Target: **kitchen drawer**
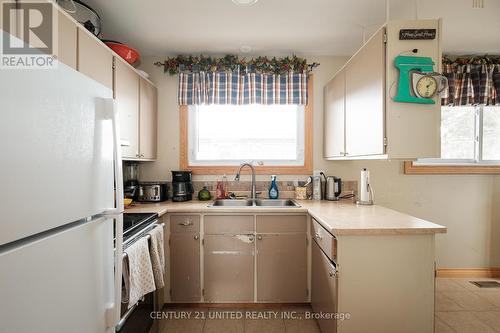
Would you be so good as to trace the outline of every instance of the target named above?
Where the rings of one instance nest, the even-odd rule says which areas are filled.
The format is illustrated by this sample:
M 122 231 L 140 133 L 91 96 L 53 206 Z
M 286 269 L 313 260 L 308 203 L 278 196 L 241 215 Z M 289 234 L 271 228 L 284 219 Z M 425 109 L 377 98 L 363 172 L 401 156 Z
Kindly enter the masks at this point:
M 200 229 L 200 215 L 171 215 L 170 218 L 170 227 L 171 233 L 199 233 Z
M 313 238 L 324 252 L 329 258 L 330 260 L 337 261 L 337 241 L 336 237 L 329 233 L 320 223 L 313 219 L 312 218 L 313 230 Z
M 257 215 L 256 220 L 256 225 L 257 233 L 286 233 L 307 232 L 307 217 L 304 215 Z
M 204 228 L 205 234 L 246 234 L 254 232 L 254 220 L 252 215 L 205 215 L 204 220 Z

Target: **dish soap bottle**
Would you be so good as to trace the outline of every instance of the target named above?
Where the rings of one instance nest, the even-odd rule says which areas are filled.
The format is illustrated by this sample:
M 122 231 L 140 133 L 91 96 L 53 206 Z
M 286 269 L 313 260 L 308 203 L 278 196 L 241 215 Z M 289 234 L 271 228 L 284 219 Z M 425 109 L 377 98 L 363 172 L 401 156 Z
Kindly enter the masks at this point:
M 224 174 L 222 180 L 222 197 L 225 199 L 229 198 L 228 197 L 228 183 L 226 174 Z
M 278 199 L 279 195 L 279 191 L 276 182 L 276 175 L 272 175 L 271 178 L 271 184 L 269 190 L 269 198 L 272 199 Z
M 216 199 L 223 199 L 223 188 L 222 183 L 221 181 L 217 181 L 216 190 Z

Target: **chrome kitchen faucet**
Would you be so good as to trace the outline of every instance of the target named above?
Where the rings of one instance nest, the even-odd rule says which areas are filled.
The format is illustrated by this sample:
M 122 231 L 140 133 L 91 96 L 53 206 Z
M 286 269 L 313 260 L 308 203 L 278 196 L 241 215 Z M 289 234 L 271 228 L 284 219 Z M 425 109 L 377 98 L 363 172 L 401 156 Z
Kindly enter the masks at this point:
M 256 191 L 255 174 L 255 170 L 251 163 L 242 163 L 235 177 L 235 181 L 239 181 L 240 179 L 240 173 L 243 167 L 248 166 L 251 170 L 252 174 L 251 183 L 251 199 L 254 200 L 256 199 Z

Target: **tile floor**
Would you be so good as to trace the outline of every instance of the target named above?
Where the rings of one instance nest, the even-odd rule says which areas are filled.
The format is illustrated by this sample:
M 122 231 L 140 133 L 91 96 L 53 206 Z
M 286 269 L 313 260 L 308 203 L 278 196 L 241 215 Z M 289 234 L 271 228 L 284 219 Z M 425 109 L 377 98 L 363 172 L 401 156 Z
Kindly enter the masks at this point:
M 163 319 L 160 328 L 160 333 L 320 333 L 319 328 L 315 320 L 306 318 L 306 312 L 312 312 L 311 307 L 288 307 L 257 309 L 249 308 L 245 309 L 213 308 L 186 308 L 164 309 L 166 312 L 172 311 L 177 314 L 185 312 L 191 313 L 191 318 L 187 319 Z M 232 316 L 241 316 L 244 318 L 229 318 Z M 294 319 L 286 318 L 286 316 L 294 316 Z
M 435 317 L 435 333 L 442 333 L 454 332 L 459 333 L 500 333 L 500 288 L 480 288 L 468 282 L 474 280 L 496 280 L 500 282 L 500 279 L 447 278 L 438 278 L 436 284 Z
M 285 307 L 287 308 L 254 309 L 199 308 L 193 309 L 180 308 L 164 310 L 174 312 L 178 314 L 184 311 L 191 313 L 191 317 L 182 319 L 164 319 L 161 323 L 160 333 L 314 333 L 320 333 L 319 329 L 315 320 L 305 318 L 305 313 L 312 310 L 307 307 Z M 450 278 L 438 278 L 436 283 L 435 320 L 435 333 L 500 333 L 500 289 L 480 288 L 470 283 L 471 280 L 494 280 L 494 279 Z M 292 319 L 282 318 L 284 314 L 293 313 L 298 319 Z M 228 318 L 232 316 L 237 316 L 242 313 L 244 318 Z M 269 318 L 254 318 L 268 314 Z M 225 318 L 215 318 L 216 313 Z M 251 318 L 246 318 L 248 312 Z

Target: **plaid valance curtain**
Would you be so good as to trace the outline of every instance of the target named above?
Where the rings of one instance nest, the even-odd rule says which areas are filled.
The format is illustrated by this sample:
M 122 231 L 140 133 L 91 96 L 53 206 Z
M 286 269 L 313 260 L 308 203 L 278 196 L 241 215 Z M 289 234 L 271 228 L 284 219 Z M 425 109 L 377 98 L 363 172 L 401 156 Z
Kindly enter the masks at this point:
M 443 74 L 448 78 L 448 88 L 443 92 L 442 99 L 442 105 L 457 106 L 481 104 L 490 105 L 500 105 L 500 64 L 460 64 L 452 63 L 450 64 L 443 64 Z
M 281 75 L 254 73 L 241 74 L 237 72 L 195 72 L 193 73 L 179 73 L 179 80 L 178 101 L 179 105 L 220 104 L 234 104 L 238 105 L 247 104 L 299 104 L 303 105 L 307 104 L 307 73 L 290 73 L 285 75 Z

